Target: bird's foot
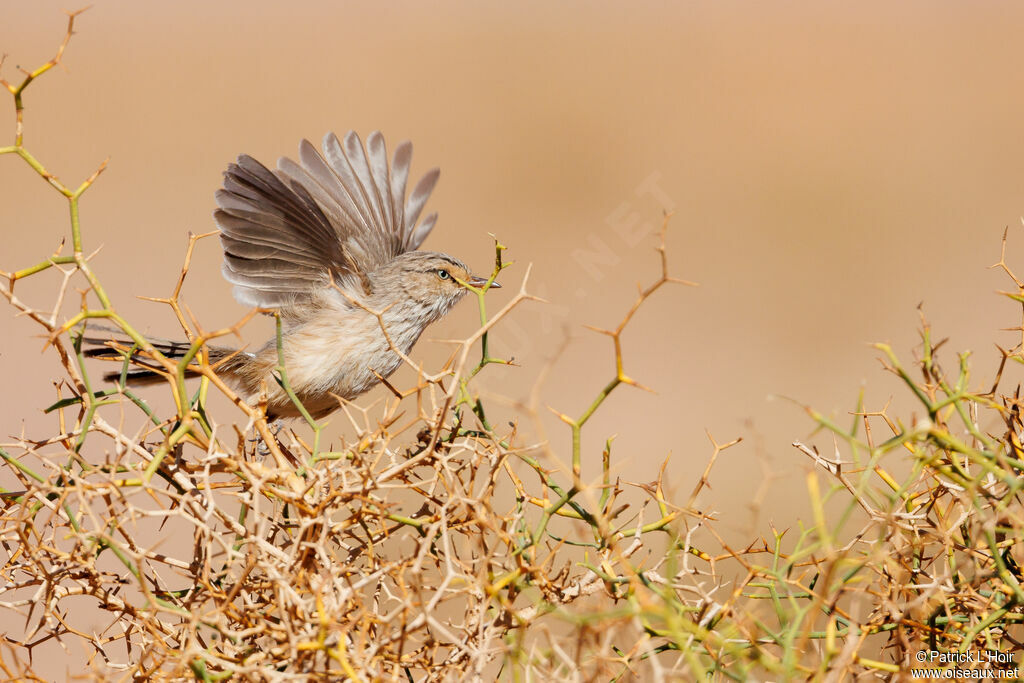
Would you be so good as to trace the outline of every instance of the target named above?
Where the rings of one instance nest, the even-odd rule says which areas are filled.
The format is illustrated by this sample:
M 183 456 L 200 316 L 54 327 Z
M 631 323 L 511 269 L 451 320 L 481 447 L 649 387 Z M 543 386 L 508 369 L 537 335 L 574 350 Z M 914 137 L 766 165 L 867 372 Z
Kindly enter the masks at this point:
M 264 456 L 269 455 L 270 451 L 265 441 L 261 436 L 258 435 L 249 441 L 256 443 L 256 451 L 259 455 Z M 278 435 L 281 431 L 283 427 L 283 421 L 279 419 L 272 422 L 269 426 L 269 430 L 273 438 L 277 439 Z

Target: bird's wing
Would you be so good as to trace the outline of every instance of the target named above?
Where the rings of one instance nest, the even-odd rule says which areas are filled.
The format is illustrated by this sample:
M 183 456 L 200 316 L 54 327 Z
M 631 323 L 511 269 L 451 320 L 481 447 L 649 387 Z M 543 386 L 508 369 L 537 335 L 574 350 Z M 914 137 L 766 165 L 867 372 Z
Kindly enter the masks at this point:
M 323 140 L 323 155 L 306 139 L 300 145 L 298 162 L 282 157 L 275 173 L 245 154 L 227 168 L 223 189 L 217 191 L 215 218 L 220 228 L 225 260 L 222 274 L 235 286 L 235 298 L 248 305 L 271 307 L 297 302 L 331 281 L 354 292 L 363 286 L 366 276 L 401 253 L 418 248 L 433 227 L 437 214 L 431 214 L 416 224 L 440 172 L 434 168 L 419 181 L 406 201 L 412 146 L 407 142 L 398 146 L 389 167 L 383 135 L 376 131 L 369 136 L 365 151 L 358 136 L 350 131 L 341 142 L 332 132 Z

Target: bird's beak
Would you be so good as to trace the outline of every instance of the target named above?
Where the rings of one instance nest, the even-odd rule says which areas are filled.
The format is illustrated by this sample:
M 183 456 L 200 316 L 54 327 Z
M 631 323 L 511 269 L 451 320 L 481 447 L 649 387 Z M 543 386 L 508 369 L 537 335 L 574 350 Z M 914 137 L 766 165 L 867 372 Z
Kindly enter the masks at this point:
M 468 284 L 474 287 L 481 287 L 487 283 L 489 278 L 484 278 L 479 276 L 473 275 L 468 279 Z M 497 282 L 493 282 L 490 284 L 490 288 L 501 288 L 501 285 Z

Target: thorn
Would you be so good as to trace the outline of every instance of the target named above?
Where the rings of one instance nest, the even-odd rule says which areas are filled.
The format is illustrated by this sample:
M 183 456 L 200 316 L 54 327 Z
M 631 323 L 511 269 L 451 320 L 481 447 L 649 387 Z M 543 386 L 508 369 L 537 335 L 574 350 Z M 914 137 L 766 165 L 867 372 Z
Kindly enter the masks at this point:
M 575 426 L 576 421 L 567 415 L 557 410 L 550 406 L 547 406 L 548 410 L 549 410 L 554 414 L 559 417 L 562 421 L 571 426 Z
M 623 375 L 619 378 L 621 382 L 626 384 L 637 388 L 643 390 L 652 394 L 658 394 L 655 390 L 640 383 L 625 375 Z
M 616 337 L 616 332 L 602 328 L 590 325 L 584 325 L 585 328 L 595 332 L 609 336 Z

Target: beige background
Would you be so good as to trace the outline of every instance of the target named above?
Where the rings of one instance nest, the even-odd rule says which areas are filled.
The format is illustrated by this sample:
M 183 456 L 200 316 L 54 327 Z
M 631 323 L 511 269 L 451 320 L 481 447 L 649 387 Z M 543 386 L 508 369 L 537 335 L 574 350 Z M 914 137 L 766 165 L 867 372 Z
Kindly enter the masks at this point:
M 485 388 L 517 399 L 525 396 L 567 331 L 572 342 L 544 389 L 545 404 L 579 413 L 612 372 L 610 343 L 581 326 L 613 326 L 634 296 L 636 282 L 654 276 L 653 235 L 631 239 L 659 222 L 664 203 L 676 208 L 668 242 L 673 272 L 702 286 L 662 291 L 639 315 L 625 338 L 627 372 L 659 393 L 625 389 L 613 396 L 588 430 L 586 472 L 594 476 L 603 437 L 617 432 L 615 458 L 627 479 L 648 481 L 671 452 L 670 479 L 684 497 L 702 470 L 710 450 L 704 429 L 723 442 L 742 435 L 747 441 L 723 456 L 704 504 L 721 512 L 725 529 L 792 525 L 800 510 L 805 462 L 789 444 L 813 427 L 797 404 L 768 398 L 783 395 L 846 419 L 864 382 L 869 407 L 879 408 L 899 389 L 866 342 L 889 341 L 906 357 L 917 342 L 919 302 L 951 349 L 975 349 L 981 379 L 997 357 L 992 343 L 1015 344 L 1016 311 L 992 292 L 1010 283 L 985 267 L 998 259 L 1001 231 L 1011 225 L 1011 259 L 1023 268 L 1024 148 L 1020 42 L 1024 7 L 1015 3 L 910 2 L 814 3 L 417 3 L 139 2 L 100 0 L 81 19 L 61 69 L 27 91 L 26 144 L 62 180 L 75 185 L 109 155 L 111 166 L 81 204 L 87 248 L 104 247 L 93 263 L 120 311 L 151 334 L 175 333 L 168 309 L 133 297 L 167 295 L 178 273 L 188 233 L 212 230 L 213 195 L 225 164 L 243 150 L 267 162 L 330 130 L 384 131 L 390 142 L 413 139 L 417 172 L 438 164 L 444 172 L 431 204 L 441 218 L 426 247 L 455 253 L 482 271 L 489 267 L 494 232 L 517 263 L 502 279 L 511 287 L 492 297 L 497 308 L 533 263 L 532 289 L 552 302 L 524 306 L 499 335 L 499 350 L 516 355 L 522 367 L 488 369 Z M 0 444 L 23 429 L 38 437 L 53 425 L 39 410 L 51 402 L 58 368 L 30 323 L 0 309 Z M 60 198 L 14 157 L 0 158 L 0 268 L 12 270 L 38 262 L 67 234 L 66 209 Z M 10 54 L 2 72 L 10 80 L 17 64 L 35 66 L 50 57 L 64 31 L 63 0 L 6 1 L 0 9 L 0 51 Z M 184 299 L 209 329 L 229 324 L 244 313 L 219 275 L 218 244 L 207 239 L 197 253 Z M 426 335 L 432 338 L 464 337 L 474 329 L 474 306 L 468 303 Z M 18 290 L 41 306 L 51 300 L 57 280 L 46 276 Z M 758 520 L 744 509 L 769 473 L 772 484 Z M 13 106 L 0 108 L 0 145 L 13 136 Z M 415 356 L 434 363 L 446 349 L 421 341 Z M 564 455 L 569 433 L 552 420 L 555 445 Z M 624 233 L 613 226 L 632 214 L 641 223 Z M 596 264 L 576 252 L 604 253 Z M 246 336 L 259 344 L 266 324 Z

